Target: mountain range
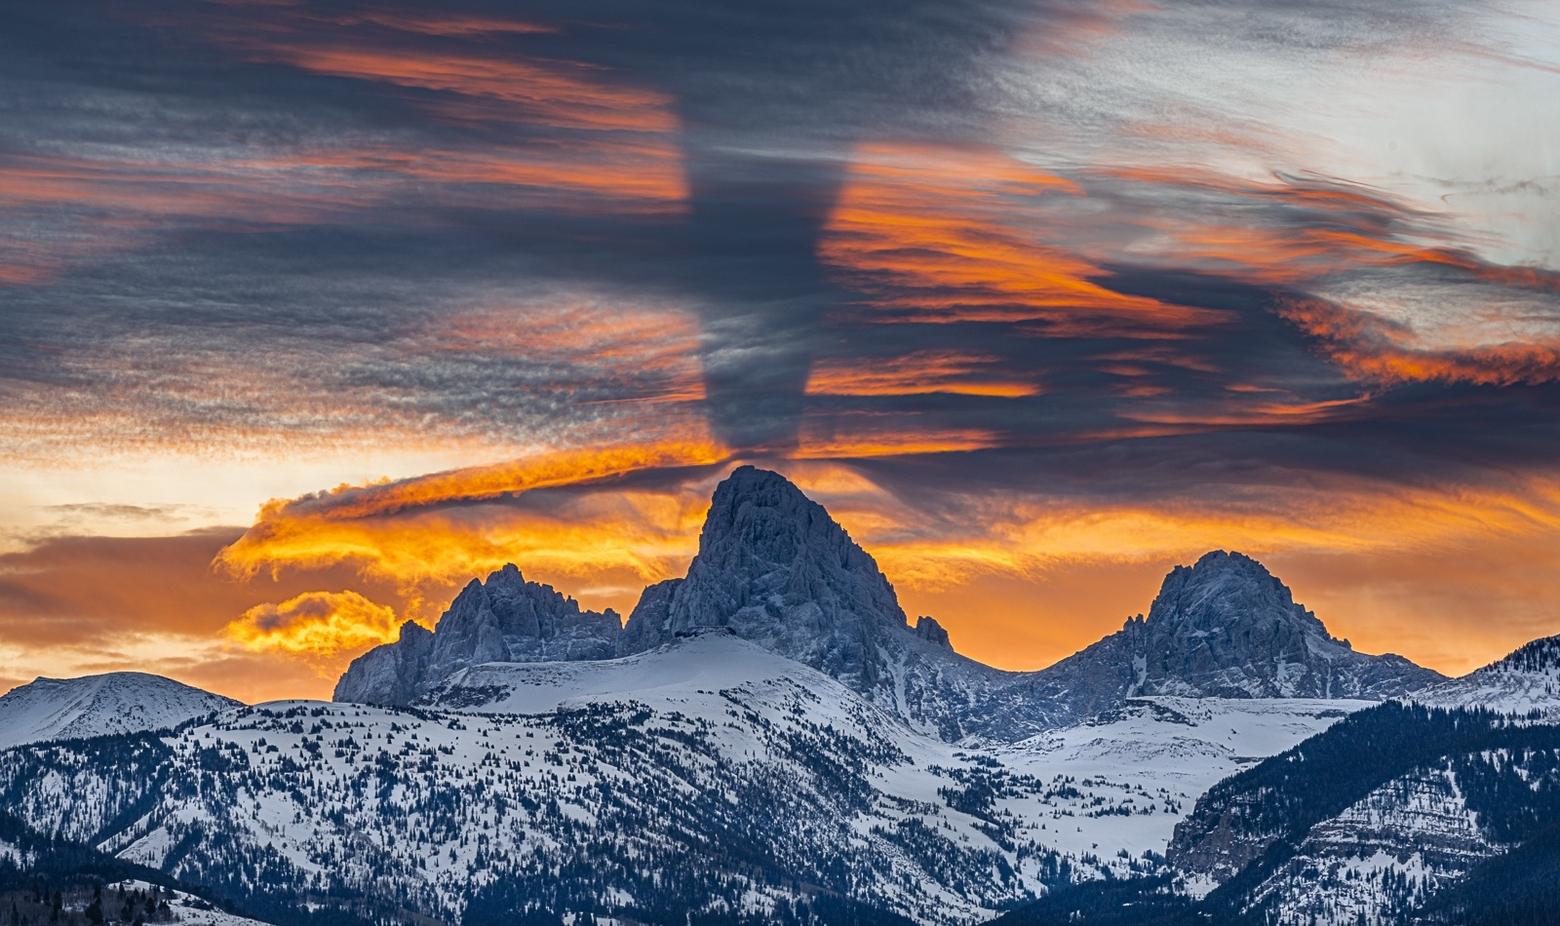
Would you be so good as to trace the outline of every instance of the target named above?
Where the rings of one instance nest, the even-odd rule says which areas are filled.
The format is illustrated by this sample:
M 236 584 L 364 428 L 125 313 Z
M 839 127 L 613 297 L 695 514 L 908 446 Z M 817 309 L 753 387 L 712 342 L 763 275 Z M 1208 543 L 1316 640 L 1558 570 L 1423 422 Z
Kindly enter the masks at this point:
M 742 466 L 717 487 L 687 576 L 647 587 L 624 626 L 612 612 L 589 612 L 548 586 L 530 583 L 511 565 L 465 587 L 432 632 L 408 622 L 397 642 L 374 649 L 353 663 L 336 687 L 336 700 L 404 706 L 416 703 L 457 670 L 482 664 L 603 659 L 640 653 L 710 629 L 725 631 L 829 675 L 918 728 L 952 740 L 971 734 L 1011 741 L 1091 715 L 1133 696 L 1382 698 L 1403 694 L 1443 681 L 1440 675 L 1400 657 L 1363 655 L 1331 636 L 1314 614 L 1294 602 L 1290 591 L 1255 560 L 1237 553 L 1214 552 L 1168 574 L 1146 617 L 1128 620 L 1120 631 L 1049 668 L 1034 672 L 1001 671 L 957 654 L 942 627 L 930 616 L 910 624 L 889 582 L 872 559 L 824 510 L 778 473 Z
M 272 922 L 436 922 L 849 923 L 1105 922 L 1128 903 L 1193 922 L 1406 923 L 1483 874 L 1485 864 L 1538 838 L 1549 806 L 1560 640 L 1542 640 L 1462 679 L 1448 679 L 1398 656 L 1356 653 L 1253 558 L 1219 550 L 1169 572 L 1146 615 L 1056 665 L 1032 673 L 997 670 L 959 654 L 934 618 L 909 619 L 876 562 L 825 511 L 780 474 L 741 466 L 717 487 L 687 575 L 648 587 L 628 617 L 589 610 L 510 565 L 464 587 L 431 631 L 413 622 L 348 667 L 332 700 L 238 704 L 157 677 L 121 674 L 64 682 L 40 679 L 0 701 L 0 796 L 18 827 L 173 876 Z

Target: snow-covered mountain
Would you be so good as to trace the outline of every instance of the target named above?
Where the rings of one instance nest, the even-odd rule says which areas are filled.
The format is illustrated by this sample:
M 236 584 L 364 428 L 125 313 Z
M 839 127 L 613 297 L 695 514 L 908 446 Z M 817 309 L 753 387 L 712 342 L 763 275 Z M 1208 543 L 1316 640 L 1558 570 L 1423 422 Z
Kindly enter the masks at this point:
M 1013 741 L 1108 710 L 1132 696 L 1151 694 L 1220 697 L 1380 698 L 1406 694 L 1442 678 L 1399 657 L 1361 655 L 1330 635 L 1315 615 L 1294 602 L 1288 589 L 1252 558 L 1219 551 L 1169 573 L 1146 619 L 1129 620 L 1123 630 L 1048 669 L 1029 673 L 1000 671 L 957 654 L 934 618 L 922 617 L 912 627 L 890 584 L 872 559 L 824 509 L 778 473 L 743 466 L 717 486 L 688 575 L 648 587 L 621 631 L 615 614 L 586 612 L 550 587 L 527 582 L 513 566 L 466 587 L 432 633 L 408 623 L 398 642 L 375 649 L 355 662 L 337 686 L 338 700 L 410 705 L 455 672 L 490 662 L 549 662 L 641 653 L 701 630 L 722 629 L 821 672 L 918 727 L 954 741 L 970 735 Z
M 232 707 L 239 702 L 159 676 L 136 672 L 117 672 L 69 679 L 40 678 L 0 696 L 0 749 L 34 742 L 169 729 L 191 719 Z
M 1362 655 L 1337 638 L 1257 561 L 1215 551 L 1168 574 L 1147 616 L 1044 671 L 1004 672 L 959 655 L 933 618 L 910 622 L 877 564 L 823 509 L 780 475 L 742 466 L 717 488 L 688 575 L 648 587 L 625 625 L 507 567 L 465 587 L 431 632 L 408 622 L 397 642 L 367 652 L 341 677 L 334 702 L 292 701 L 245 707 L 182 686 L 183 701 L 128 679 L 65 720 L 69 698 L 43 679 L 0 700 L 0 737 L 71 740 L 0 751 L 0 803 L 30 828 L 146 864 L 265 912 L 296 906 L 375 921 L 516 922 L 530 911 L 681 924 L 694 912 L 714 922 L 966 924 L 1079 880 L 1163 875 L 1209 899 L 1236 897 L 1219 912 L 1304 924 L 1312 912 L 1382 922 L 1414 908 L 1515 838 L 1491 819 L 1489 795 L 1523 781 L 1544 801 L 1560 791 L 1545 724 L 1478 714 L 1479 738 L 1465 743 L 1458 723 L 1404 700 L 1461 705 L 1505 698 L 1521 714 L 1555 691 L 1556 641 L 1540 641 L 1483 670 L 1450 682 L 1399 657 Z M 1315 872 L 1346 873 L 1347 891 Z
M 1438 709 L 1393 702 L 1358 712 L 1320 735 L 1212 787 L 1176 828 L 1167 855 L 1195 895 L 1208 894 L 1203 913 L 1214 922 L 1256 922 L 1287 926 L 1350 926 L 1362 922 L 1377 926 L 1446 921 L 1425 916 L 1442 892 L 1454 889 L 1483 863 L 1535 839 L 1548 839 L 1560 816 L 1560 726 L 1522 721 L 1491 710 Z
M 1446 707 L 1473 707 L 1513 714 L 1529 714 L 1535 712 L 1552 722 L 1560 719 L 1560 635 L 1533 640 L 1499 660 L 1463 676 L 1415 693 L 1412 697 L 1416 702 Z
M 431 633 L 411 622 L 403 627 L 399 641 L 376 648 L 354 662 L 337 685 L 337 700 L 405 706 L 413 703 L 455 672 L 491 662 L 562 662 L 643 653 L 695 632 L 720 628 L 823 673 L 912 722 L 953 739 L 975 732 L 1014 739 L 1054 723 L 1045 709 L 1015 717 L 997 730 L 980 708 L 993 692 L 1020 676 L 977 663 L 952 651 L 945 631 L 929 616 L 911 626 L 892 588 L 875 563 L 822 508 L 781 475 L 747 466 L 738 468 L 717 487 L 687 576 L 647 587 L 624 627 L 615 613 L 589 613 L 548 586 L 527 582 L 512 564 L 465 588 Z
M 1224 776 L 1326 727 L 1362 704 L 1336 701 L 1151 699 L 1131 702 L 1113 715 L 1009 745 L 952 743 L 927 733 L 829 676 L 721 628 L 691 633 L 647 652 L 607 661 L 484 664 L 456 672 L 412 710 L 334 702 L 280 702 L 233 710 L 171 735 L 96 740 L 0 754 L 0 801 L 37 830 L 86 842 L 266 909 L 288 895 L 459 920 L 470 906 L 540 903 L 552 910 L 681 922 L 671 911 L 738 912 L 784 920 L 788 905 L 822 895 L 931 925 L 979 922 L 999 908 L 1071 879 L 1154 871 L 1173 827 L 1199 793 Z

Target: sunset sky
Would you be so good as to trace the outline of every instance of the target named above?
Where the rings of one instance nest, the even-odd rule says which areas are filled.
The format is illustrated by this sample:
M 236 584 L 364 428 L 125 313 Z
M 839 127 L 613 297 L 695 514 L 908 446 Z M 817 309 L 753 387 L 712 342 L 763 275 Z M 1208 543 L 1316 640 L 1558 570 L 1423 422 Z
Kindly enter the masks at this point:
M 881 564 L 911 614 L 935 614 L 963 653 L 1011 669 L 1044 667 L 1145 611 L 1165 571 L 1214 548 L 1258 556 L 1341 637 L 1459 674 L 1560 627 L 1560 12 L 1548 0 L 1319 3 L 1006 0 L 322 3 L 282 0 L 9 3 L 0 15 L 0 692 L 37 676 L 150 670 L 245 699 L 326 695 L 344 664 L 412 618 L 431 625 L 458 587 L 508 561 L 591 606 L 630 610 L 644 584 L 685 572 L 712 487 L 741 461 L 777 468 L 825 505 Z

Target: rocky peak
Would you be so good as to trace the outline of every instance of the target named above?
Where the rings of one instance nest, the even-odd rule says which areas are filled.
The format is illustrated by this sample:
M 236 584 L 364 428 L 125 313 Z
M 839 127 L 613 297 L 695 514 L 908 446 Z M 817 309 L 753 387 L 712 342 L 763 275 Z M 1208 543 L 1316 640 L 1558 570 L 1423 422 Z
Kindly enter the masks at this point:
M 941 647 L 952 649 L 948 632 L 936 619 L 930 616 L 923 615 L 918 617 L 914 629 L 915 636 Z
M 474 579 L 461 590 L 432 632 L 410 621 L 403 625 L 398 641 L 375 648 L 353 662 L 339 682 L 334 695 L 337 700 L 403 705 L 411 703 L 433 686 L 458 670 L 489 662 L 529 662 L 603 659 L 615 656 L 622 630 L 618 613 L 583 611 L 577 602 L 547 585 L 528 581 L 514 564 L 507 564 L 481 581 Z
M 877 602 L 897 611 L 891 592 L 873 560 L 822 507 L 779 473 L 742 465 L 716 488 L 701 532 L 698 558 L 690 569 L 690 579 L 695 571 L 755 574 L 808 563 L 864 576 L 875 592 L 885 592 L 888 600 Z
M 1236 552 L 1212 551 L 1189 566 L 1176 566 L 1167 574 L 1147 616 L 1128 619 L 1120 631 L 1037 674 L 1026 688 L 1066 706 L 1061 716 L 1085 717 L 1135 695 L 1167 695 L 1231 697 L 1383 698 L 1400 696 L 1443 680 L 1440 675 L 1393 654 L 1377 656 L 1354 652 L 1347 642 L 1333 638 L 1316 615 L 1295 601 L 1290 590 L 1256 560 Z
M 1257 560 L 1239 553 L 1219 550 L 1206 553 L 1191 566 L 1176 565 L 1165 578 L 1145 622 L 1151 631 L 1185 630 L 1195 633 L 1228 633 L 1238 629 L 1279 622 L 1291 624 L 1297 630 L 1331 639 L 1321 621 L 1310 611 L 1296 603 L 1289 588 L 1274 576 Z
M 700 537 L 699 550 L 684 580 L 651 587 L 630 617 L 626 637 L 636 648 L 647 648 L 702 629 L 725 628 L 860 687 L 873 688 L 882 671 L 878 643 L 888 634 L 908 635 L 909 626 L 892 588 L 875 563 L 821 507 L 780 474 L 745 466 L 737 468 L 716 489 Z

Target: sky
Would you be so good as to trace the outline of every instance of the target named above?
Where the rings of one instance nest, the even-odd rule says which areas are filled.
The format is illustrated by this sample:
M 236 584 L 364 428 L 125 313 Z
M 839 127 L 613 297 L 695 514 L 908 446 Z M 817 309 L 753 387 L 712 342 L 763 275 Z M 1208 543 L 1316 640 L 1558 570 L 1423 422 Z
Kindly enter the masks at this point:
M 592 606 L 628 613 L 645 584 L 685 572 L 713 485 L 740 462 L 777 468 L 825 505 L 882 566 L 910 614 L 935 614 L 963 653 L 1009 669 L 1045 667 L 1146 610 L 1165 571 L 1214 548 L 1256 555 L 1356 649 L 1395 652 L 1455 675 L 1560 629 L 1560 11 L 1550 2 L 895 0 L 626 0 L 418 3 L 269 0 L 69 0 L 0 9 L 0 691 L 35 678 L 137 668 L 249 700 L 327 695 L 344 664 L 412 619 L 431 626 L 461 585 L 508 562 Z

